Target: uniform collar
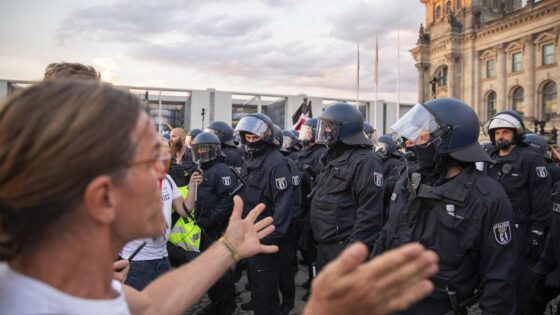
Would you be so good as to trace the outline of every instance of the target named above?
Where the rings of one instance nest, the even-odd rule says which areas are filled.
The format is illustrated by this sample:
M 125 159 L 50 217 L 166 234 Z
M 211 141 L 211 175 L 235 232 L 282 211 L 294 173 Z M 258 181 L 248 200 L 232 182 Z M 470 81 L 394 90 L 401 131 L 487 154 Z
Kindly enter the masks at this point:
M 270 154 L 272 152 L 276 150 L 277 149 L 271 148 L 267 148 L 263 153 L 256 157 L 251 159 L 246 160 L 247 166 L 247 168 L 256 169 L 260 168 L 265 160 Z
M 418 194 L 418 198 L 439 199 L 461 205 L 464 204 L 474 183 L 476 170 L 473 166 L 465 168 L 464 170 L 455 177 L 450 179 L 440 186 L 431 186 L 423 185 Z

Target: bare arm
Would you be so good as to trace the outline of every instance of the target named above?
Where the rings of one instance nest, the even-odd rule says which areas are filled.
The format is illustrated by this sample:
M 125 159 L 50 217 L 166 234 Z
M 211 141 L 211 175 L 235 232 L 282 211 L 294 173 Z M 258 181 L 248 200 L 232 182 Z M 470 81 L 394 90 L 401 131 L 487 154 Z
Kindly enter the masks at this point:
M 162 276 L 154 281 L 141 292 L 125 286 L 125 296 L 132 312 L 138 314 L 182 314 L 198 300 L 223 274 L 235 261 L 229 250 L 221 242 L 217 242 L 193 261 L 177 269 Z M 245 219 L 241 219 L 243 204 L 242 199 L 236 196 L 234 200 L 234 206 L 224 238 L 233 246 L 243 259 L 261 253 L 272 253 L 278 250 L 277 246 L 262 245 L 259 240 L 275 231 L 272 222 L 272 218 L 268 217 L 256 223 L 256 218 L 264 209 L 264 205 L 260 204 L 251 211 Z M 188 291 L 179 288 L 188 286 Z
M 391 313 L 406 308 L 427 295 L 433 290 L 433 284 L 427 279 L 437 272 L 437 255 L 433 252 L 425 250 L 420 244 L 408 244 L 379 256 L 368 262 L 364 262 L 368 255 L 366 246 L 362 243 L 355 243 L 350 246 L 333 261 L 324 268 L 313 283 L 311 297 L 304 311 L 303 315 L 373 314 L 377 315 Z
M 202 175 L 198 172 L 194 172 L 191 177 L 190 180 L 188 187 L 189 191 L 185 200 L 185 204 L 188 210 L 191 211 L 194 209 L 195 203 L 195 196 L 197 192 L 197 186 L 201 183 L 203 179 Z

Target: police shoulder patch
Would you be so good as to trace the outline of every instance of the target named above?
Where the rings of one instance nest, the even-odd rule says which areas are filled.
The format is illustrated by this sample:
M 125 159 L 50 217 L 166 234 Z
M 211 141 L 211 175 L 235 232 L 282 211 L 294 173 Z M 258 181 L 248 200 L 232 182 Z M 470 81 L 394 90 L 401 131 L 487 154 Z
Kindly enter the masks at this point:
M 494 234 L 496 242 L 500 245 L 507 245 L 511 240 L 512 236 L 512 232 L 511 228 L 510 223 L 509 221 L 505 221 L 500 223 L 494 224 L 493 229 Z
M 288 185 L 287 182 L 286 177 L 275 178 L 276 187 L 277 189 L 282 190 L 286 189 Z
M 545 166 L 539 166 L 541 167 L 536 167 L 537 176 L 543 178 L 545 178 L 549 175 L 548 174 L 547 170 Z
M 383 174 L 376 172 L 374 172 L 374 182 L 376 186 L 381 187 L 383 186 Z
M 300 182 L 299 176 L 295 175 L 297 176 L 292 176 L 292 183 L 294 186 L 298 186 Z
M 231 184 L 231 177 L 229 176 L 224 176 L 226 177 L 222 177 L 222 183 L 226 186 L 230 186 Z

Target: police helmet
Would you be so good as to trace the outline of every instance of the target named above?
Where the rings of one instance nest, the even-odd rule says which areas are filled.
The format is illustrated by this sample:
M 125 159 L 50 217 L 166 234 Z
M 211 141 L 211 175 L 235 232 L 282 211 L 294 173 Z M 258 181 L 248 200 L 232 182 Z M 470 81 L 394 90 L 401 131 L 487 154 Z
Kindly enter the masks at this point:
M 271 119 L 266 115 L 261 113 L 252 113 L 241 118 L 235 129 L 234 133 L 241 134 L 241 140 L 244 145 L 245 143 L 245 138 L 242 134 L 248 133 L 256 135 L 260 137 L 267 143 L 275 145 L 279 144 L 277 140 L 273 136 L 273 123 Z
M 352 105 L 345 103 L 336 103 L 326 108 L 324 112 L 319 117 L 316 138 L 316 143 L 333 144 L 339 141 L 349 145 L 366 145 L 371 146 L 372 144 L 371 140 L 367 138 L 363 130 L 363 118 L 360 112 Z
M 547 140 L 543 137 L 539 135 L 532 133 L 527 133 L 525 136 L 525 142 L 535 149 L 536 152 L 542 156 L 548 157 L 548 144 Z
M 193 159 L 193 161 L 207 162 L 212 161 L 222 156 L 221 145 L 220 139 L 214 134 L 210 132 L 202 132 L 195 137 L 191 144 L 191 148 Z
M 427 132 L 429 135 L 429 144 L 433 143 L 436 147 L 436 154 L 441 155 L 447 154 L 457 160 L 465 162 L 492 162 L 488 154 L 483 150 L 478 142 L 480 127 L 479 120 L 473 109 L 465 103 L 457 99 L 451 98 L 440 98 L 429 101 L 424 104 L 418 103 L 393 125 L 390 127 L 395 133 L 393 139 L 400 139 L 403 137 L 411 141 L 415 142 Z
M 526 130 L 522 117 L 516 112 L 509 110 L 505 110 L 507 111 L 502 111 L 493 116 L 486 124 L 486 129 L 491 141 L 494 145 L 496 144 L 495 139 L 495 131 L 498 129 L 509 129 L 513 130 L 515 143 L 519 144 L 523 144 L 525 138 Z
M 282 132 L 283 139 L 282 141 L 281 150 L 284 151 L 297 150 L 297 138 L 292 131 L 284 130 Z
M 307 120 L 306 120 L 304 124 L 301 127 L 299 134 L 298 139 L 303 142 L 304 145 L 308 145 L 315 142 L 316 128 L 317 130 L 318 120 L 315 118 L 311 118 Z
M 236 145 L 233 140 L 233 135 L 234 129 L 230 125 L 223 121 L 214 121 L 205 128 L 205 132 L 211 132 L 217 135 L 220 140 L 222 144 L 230 146 L 235 147 Z
M 276 142 L 274 145 L 275 148 L 280 149 L 282 148 L 283 144 L 283 134 L 282 129 L 278 126 L 274 124 L 272 130 L 274 139 Z
M 189 131 L 186 136 L 185 143 L 190 146 L 195 137 L 204 131 L 203 130 L 196 128 L 194 128 L 190 130 Z
M 397 151 L 397 145 L 396 143 L 390 135 L 383 135 L 378 138 L 378 141 L 376 147 L 376 151 L 381 153 L 382 155 L 387 156 L 392 155 L 399 156 L 399 155 Z

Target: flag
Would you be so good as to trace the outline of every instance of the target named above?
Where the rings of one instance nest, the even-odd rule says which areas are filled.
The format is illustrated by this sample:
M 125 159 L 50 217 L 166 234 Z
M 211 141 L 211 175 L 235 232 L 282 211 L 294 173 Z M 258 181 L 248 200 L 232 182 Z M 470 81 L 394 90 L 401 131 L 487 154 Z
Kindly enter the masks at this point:
M 357 56 L 356 75 L 356 107 L 358 107 L 360 102 L 359 91 L 360 93 L 360 54 L 359 41 L 357 44 Z
M 302 125 L 310 118 L 312 118 L 312 112 L 311 101 L 307 101 L 307 100 L 308 99 L 304 98 L 303 102 L 292 116 L 293 128 L 295 130 L 300 130 Z
M 377 88 L 378 84 L 378 66 L 379 58 L 378 49 L 378 45 L 377 32 L 376 35 L 376 39 L 375 56 L 375 62 L 374 67 L 375 65 L 374 74 L 374 83 Z

